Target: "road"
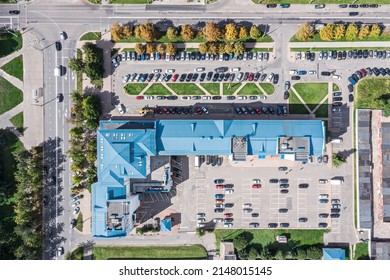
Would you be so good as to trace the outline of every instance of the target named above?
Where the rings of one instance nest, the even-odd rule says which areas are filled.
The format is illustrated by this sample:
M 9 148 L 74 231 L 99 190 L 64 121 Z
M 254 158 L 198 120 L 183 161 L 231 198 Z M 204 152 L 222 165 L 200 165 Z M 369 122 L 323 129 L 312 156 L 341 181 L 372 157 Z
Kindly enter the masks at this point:
M 69 93 L 76 88 L 73 74 L 69 71 L 62 77 L 54 77 L 53 72 L 56 65 L 67 66 L 68 57 L 74 57 L 76 40 L 85 32 L 98 30 L 107 31 L 113 22 L 127 23 L 131 21 L 135 23 L 149 20 L 157 24 L 160 28 L 165 28 L 171 24 L 178 25 L 185 23 L 196 24 L 200 27 L 207 21 L 219 21 L 229 19 L 244 25 L 252 23 L 259 25 L 269 25 L 270 33 L 275 40 L 277 59 L 272 62 L 271 68 L 288 69 L 295 66 L 287 59 L 288 47 L 286 43 L 296 30 L 297 25 L 309 21 L 323 22 L 344 21 L 359 21 L 365 23 L 380 22 L 384 24 L 390 23 L 390 5 L 383 6 L 379 9 L 359 9 L 358 17 L 350 17 L 348 14 L 352 9 L 339 9 L 337 5 L 328 5 L 324 10 L 316 10 L 313 5 L 293 5 L 288 9 L 266 9 L 263 5 L 259 6 L 254 4 L 250 1 L 226 0 L 205 7 L 201 6 L 172 6 L 146 7 L 142 5 L 93 5 L 70 0 L 45 2 L 41 0 L 37 0 L 27 4 L 13 5 L 1 5 L 0 16 L 0 27 L 8 27 L 21 29 L 25 32 L 30 32 L 37 37 L 44 55 L 44 97 L 45 101 L 44 112 L 44 138 L 47 143 L 45 147 L 46 164 L 56 162 L 56 168 L 51 170 L 48 176 L 46 194 L 50 197 L 49 206 L 45 210 L 45 222 L 50 225 L 48 231 L 49 237 L 45 239 L 45 259 L 54 258 L 53 253 L 60 244 L 68 251 L 74 247 L 71 240 L 77 240 L 69 228 L 69 222 L 72 216 L 69 198 L 69 189 L 71 185 L 71 175 L 69 171 L 69 162 L 65 160 L 65 155 L 68 148 L 69 132 L 69 126 L 65 120 L 70 111 L 70 104 Z M 68 39 L 63 42 L 63 50 L 59 52 L 55 51 L 54 42 L 59 39 L 59 33 L 62 29 L 68 33 Z M 345 239 L 353 239 L 354 229 L 349 225 L 346 234 Z M 8 10 L 20 9 L 20 15 L 10 16 Z M 56 97 L 58 93 L 63 93 L 65 97 L 62 103 L 57 102 Z M 280 83 L 284 83 L 286 74 L 283 70 Z M 351 162 L 348 166 L 351 173 Z M 342 90 L 346 90 L 345 84 Z

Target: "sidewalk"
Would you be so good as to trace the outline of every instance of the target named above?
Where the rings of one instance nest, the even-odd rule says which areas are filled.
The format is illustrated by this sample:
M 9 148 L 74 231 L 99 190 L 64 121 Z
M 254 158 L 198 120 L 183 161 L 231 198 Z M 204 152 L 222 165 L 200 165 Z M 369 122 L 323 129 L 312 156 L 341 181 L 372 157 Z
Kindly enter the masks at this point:
M 349 48 L 354 47 L 358 48 L 362 47 L 366 48 L 377 47 L 390 47 L 390 41 L 361 41 L 357 42 L 290 42 L 289 44 L 289 48 Z

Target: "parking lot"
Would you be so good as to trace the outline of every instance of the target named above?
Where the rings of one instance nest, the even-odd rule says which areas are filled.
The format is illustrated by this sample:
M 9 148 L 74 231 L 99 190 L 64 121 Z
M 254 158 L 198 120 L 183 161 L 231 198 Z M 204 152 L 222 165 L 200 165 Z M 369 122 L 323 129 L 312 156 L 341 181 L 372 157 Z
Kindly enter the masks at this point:
M 275 223 L 278 228 L 282 226 L 290 228 L 320 228 L 319 223 L 325 223 L 325 227 L 337 230 L 343 215 L 343 209 L 339 210 L 340 218 L 331 218 L 332 199 L 339 199 L 338 208 L 344 207 L 349 203 L 341 198 L 341 186 L 332 186 L 328 183 L 320 184 L 319 179 L 329 179 L 337 175 L 327 164 L 314 161 L 305 165 L 278 159 L 261 159 L 254 158 L 245 163 L 232 164 L 225 156 L 221 166 L 203 163 L 199 169 L 194 167 L 194 157 L 188 157 L 189 178 L 175 178 L 177 192 L 177 196 L 172 197 L 172 207 L 182 214 L 182 226 L 190 231 L 198 227 L 211 228 L 225 228 L 225 221 L 233 228 L 248 228 L 255 226 L 261 228 L 275 227 L 269 224 Z M 280 183 L 270 183 L 269 179 L 288 179 L 288 193 L 281 193 Z M 223 185 L 233 185 L 231 193 L 226 193 L 226 189 L 216 189 L 215 179 L 224 179 Z M 219 193 L 222 197 L 220 203 L 222 211 L 215 214 L 216 197 Z M 261 188 L 252 188 L 253 179 L 260 179 Z M 319 195 L 327 195 L 327 203 L 320 203 Z M 278 171 L 279 166 L 287 167 L 287 171 Z M 299 184 L 308 184 L 308 188 L 298 188 Z M 278 209 L 287 209 L 287 213 L 280 213 Z M 327 214 L 327 218 L 321 218 L 318 214 Z M 307 222 L 299 222 L 299 218 L 306 218 Z M 250 209 L 250 213 L 244 213 L 243 208 Z M 180 169 L 188 169 L 185 165 Z

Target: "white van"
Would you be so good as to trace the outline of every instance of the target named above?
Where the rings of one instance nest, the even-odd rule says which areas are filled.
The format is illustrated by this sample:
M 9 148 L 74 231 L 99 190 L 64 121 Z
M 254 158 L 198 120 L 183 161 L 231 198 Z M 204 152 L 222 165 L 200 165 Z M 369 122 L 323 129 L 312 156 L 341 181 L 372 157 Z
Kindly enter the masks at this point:
M 54 76 L 58 77 L 61 76 L 61 66 L 57 66 L 54 70 Z
M 242 69 L 239 67 L 233 67 L 235 68 L 230 68 L 230 72 L 238 72 Z
M 168 69 L 167 68 L 166 73 L 174 73 L 175 71 L 175 69 Z
M 205 68 L 203 67 L 197 67 L 199 68 L 195 68 L 194 71 L 195 72 L 201 72 L 205 71 Z
M 342 143 L 343 142 L 343 138 L 334 138 L 330 141 L 333 143 Z
M 163 71 L 160 69 L 153 69 L 153 73 L 160 73 Z
M 330 182 L 331 185 L 342 185 L 344 182 L 344 180 L 342 179 L 331 179 Z

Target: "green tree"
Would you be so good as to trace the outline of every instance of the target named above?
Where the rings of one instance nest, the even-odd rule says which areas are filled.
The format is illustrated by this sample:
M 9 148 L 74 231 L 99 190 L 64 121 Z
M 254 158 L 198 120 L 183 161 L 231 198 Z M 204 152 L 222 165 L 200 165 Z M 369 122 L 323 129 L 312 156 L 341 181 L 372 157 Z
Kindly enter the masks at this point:
M 345 162 L 346 164 L 346 159 L 344 158 L 339 154 L 333 154 L 332 157 L 332 165 L 337 168 L 344 164 Z
M 334 38 L 334 31 L 335 25 L 333 24 L 329 24 L 321 28 L 319 33 L 321 40 L 328 41 L 332 41 Z
M 364 25 L 360 28 L 358 36 L 359 39 L 363 39 L 367 37 L 370 33 L 370 27 L 368 25 Z
M 97 171 L 95 166 L 91 165 L 90 165 L 87 170 L 86 173 L 86 184 L 87 188 L 91 193 L 91 187 L 93 183 L 97 182 Z
M 117 41 L 123 38 L 123 27 L 118 23 L 114 23 L 111 25 L 110 32 L 111 30 L 111 35 L 114 41 Z
M 238 34 L 237 25 L 236 27 L 235 23 L 228 23 L 225 27 L 225 39 L 231 41 L 233 41 L 237 39 L 238 38 Z
M 295 258 L 299 260 L 303 260 L 307 258 L 306 250 L 302 248 L 301 249 L 300 247 L 296 249 L 295 252 Z
M 76 127 L 72 127 L 69 131 L 69 133 L 73 139 L 82 139 L 83 133 L 83 128 L 80 126 L 74 126 Z
M 377 38 L 378 37 L 381 35 L 382 31 L 381 27 L 377 24 L 373 24 L 371 27 L 371 31 L 370 32 L 369 37 L 373 38 Z
M 260 30 L 256 25 L 252 25 L 250 29 L 250 36 L 252 39 L 256 39 L 260 37 L 262 35 Z
M 82 59 L 74 58 L 70 58 L 68 64 L 68 66 L 71 70 L 76 71 L 83 71 L 84 69 L 84 63 Z
M 101 108 L 100 99 L 98 95 L 90 95 L 83 99 L 83 107 L 84 117 L 86 120 L 86 127 L 90 130 L 94 130 L 98 127 L 99 123 L 99 118 L 101 114 Z
M 235 42 L 234 45 L 234 53 L 236 56 L 241 55 L 245 52 L 245 48 L 243 42 Z
M 235 249 L 239 252 L 244 250 L 248 245 L 249 244 L 244 234 L 238 234 L 233 240 L 233 244 Z
M 346 40 L 355 40 L 357 37 L 359 33 L 359 29 L 357 25 L 355 24 L 349 24 L 346 31 L 346 36 L 344 36 L 348 39 Z
M 322 259 L 323 254 L 322 253 L 322 249 L 318 247 L 312 246 L 313 247 L 309 247 L 306 251 L 308 260 L 309 259 L 314 260 L 318 260 Z
M 179 34 L 177 29 L 174 27 L 168 27 L 167 31 L 166 33 L 169 40 L 173 40 L 178 38 Z
M 249 35 L 248 36 L 248 31 L 246 27 L 242 26 L 241 26 L 239 30 L 239 37 L 240 39 L 244 39 L 248 37 Z
M 297 33 L 295 34 L 295 38 L 300 41 L 307 41 L 312 38 L 312 37 L 314 33 L 313 28 L 311 24 L 306 22 L 306 23 L 303 24 L 299 26 Z
M 188 25 L 182 25 L 181 28 L 181 34 L 182 38 L 186 41 L 188 41 L 195 38 L 195 33 L 190 25 L 186 24 Z
M 257 259 L 258 255 L 258 253 L 255 247 L 251 246 L 248 252 L 248 260 L 253 260 Z
M 204 28 L 203 29 L 203 34 L 205 39 L 210 42 L 215 42 L 221 39 L 222 39 L 222 31 L 218 26 L 218 25 L 212 22 L 207 22 Z
M 345 37 L 346 29 L 344 24 L 336 24 L 333 31 L 334 33 L 333 37 L 335 40 L 339 40 Z

